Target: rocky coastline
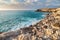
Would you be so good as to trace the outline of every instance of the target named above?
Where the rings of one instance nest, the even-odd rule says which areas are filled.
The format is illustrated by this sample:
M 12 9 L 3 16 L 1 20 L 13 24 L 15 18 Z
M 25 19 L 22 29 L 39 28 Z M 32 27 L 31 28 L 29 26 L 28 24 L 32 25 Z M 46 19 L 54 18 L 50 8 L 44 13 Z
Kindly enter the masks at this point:
M 30 25 L 29 27 L 21 28 L 18 30 L 9 32 L 5 32 L 0 34 L 0 40 L 60 40 L 60 8 L 46 8 L 48 9 L 44 8 L 46 9 L 38 9 L 37 12 L 43 11 L 44 12 L 52 12 L 49 14 L 47 14 L 47 16 L 39 22 L 34 25 Z

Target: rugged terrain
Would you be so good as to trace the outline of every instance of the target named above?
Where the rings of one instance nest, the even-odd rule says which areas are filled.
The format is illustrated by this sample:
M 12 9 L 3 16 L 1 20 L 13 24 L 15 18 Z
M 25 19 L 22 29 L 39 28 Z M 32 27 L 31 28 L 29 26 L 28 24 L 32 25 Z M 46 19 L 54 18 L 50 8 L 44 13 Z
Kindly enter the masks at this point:
M 46 17 L 39 22 L 34 25 L 30 25 L 29 27 L 22 28 L 18 30 L 9 32 L 5 32 L 0 34 L 0 40 L 60 40 L 60 8 L 54 8 L 56 9 L 52 8 L 45 9 L 47 8 L 44 9 L 47 11 L 45 11 L 41 9 L 37 10 L 39 13 L 39 10 L 46 12 L 51 12 L 51 13 L 46 15 Z M 54 10 L 54 11 L 53 12 L 53 10 Z

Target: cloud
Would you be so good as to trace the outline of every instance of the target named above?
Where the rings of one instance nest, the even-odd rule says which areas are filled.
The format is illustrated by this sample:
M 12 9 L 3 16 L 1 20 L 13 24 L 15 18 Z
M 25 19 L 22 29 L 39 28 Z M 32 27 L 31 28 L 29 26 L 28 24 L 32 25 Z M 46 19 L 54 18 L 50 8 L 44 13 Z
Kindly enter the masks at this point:
M 52 2 L 54 0 L 46 0 L 46 3 Z
M 23 0 L 27 3 L 37 2 L 39 0 Z
M 0 0 L 0 4 L 15 4 L 20 3 L 16 0 Z
M 17 4 L 20 3 L 16 0 L 11 0 L 10 2 L 13 4 Z
M 29 9 L 38 8 L 47 7 L 60 6 L 60 0 L 0 0 L 0 8 L 13 9 Z
M 46 7 L 51 7 L 60 6 L 60 0 L 46 0 L 44 4 Z
M 0 9 L 35 9 L 30 5 L 26 5 L 22 3 L 20 4 L 8 4 L 10 5 L 5 4 L 0 6 Z
M 0 0 L 0 4 L 7 4 L 10 3 L 5 0 Z

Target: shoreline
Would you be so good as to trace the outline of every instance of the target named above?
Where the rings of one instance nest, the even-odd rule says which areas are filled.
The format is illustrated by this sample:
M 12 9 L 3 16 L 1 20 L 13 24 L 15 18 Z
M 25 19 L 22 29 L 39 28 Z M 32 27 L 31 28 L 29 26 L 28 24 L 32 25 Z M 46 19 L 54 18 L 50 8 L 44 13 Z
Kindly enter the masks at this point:
M 0 34 L 0 40 L 13 40 L 14 39 L 14 40 L 60 40 L 60 36 L 57 36 L 60 35 L 60 27 L 59 26 L 60 26 L 60 23 L 59 23 L 60 21 L 59 20 L 60 20 L 60 14 L 59 13 L 60 13 L 60 8 L 56 8 L 56 9 L 50 9 L 51 10 L 47 9 L 46 11 L 45 10 L 41 10 L 46 12 L 52 12 L 50 14 L 47 14 L 47 16 L 46 17 L 37 23 L 33 25 L 30 25 L 29 27 L 21 28 L 19 30 L 16 30 L 16 31 L 11 31 L 11 32 L 4 32 L 4 33 Z M 48 10 L 48 11 L 47 11 Z M 51 11 L 52 10 L 52 11 Z

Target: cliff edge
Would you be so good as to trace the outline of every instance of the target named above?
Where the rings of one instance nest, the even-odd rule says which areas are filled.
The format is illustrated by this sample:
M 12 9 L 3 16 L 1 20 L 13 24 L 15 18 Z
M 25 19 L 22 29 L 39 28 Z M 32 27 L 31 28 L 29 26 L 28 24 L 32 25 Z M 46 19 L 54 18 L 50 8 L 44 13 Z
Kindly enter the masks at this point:
M 60 40 L 60 8 L 56 8 L 54 9 L 55 11 L 52 11 L 53 9 L 51 7 L 50 11 L 48 8 L 46 12 L 50 12 L 51 10 L 52 12 L 49 14 L 47 14 L 47 16 L 39 22 L 34 25 L 30 25 L 29 27 L 22 28 L 18 30 L 9 32 L 5 32 L 1 34 L 0 35 L 0 40 Z M 45 13 L 46 8 L 44 11 Z M 42 9 L 42 11 L 43 11 L 43 10 Z

